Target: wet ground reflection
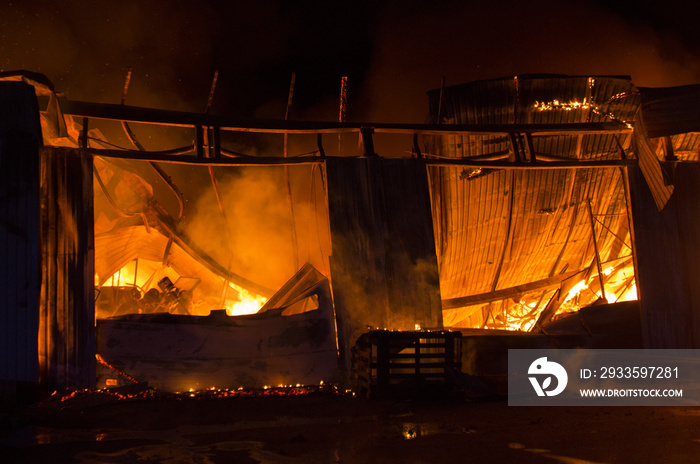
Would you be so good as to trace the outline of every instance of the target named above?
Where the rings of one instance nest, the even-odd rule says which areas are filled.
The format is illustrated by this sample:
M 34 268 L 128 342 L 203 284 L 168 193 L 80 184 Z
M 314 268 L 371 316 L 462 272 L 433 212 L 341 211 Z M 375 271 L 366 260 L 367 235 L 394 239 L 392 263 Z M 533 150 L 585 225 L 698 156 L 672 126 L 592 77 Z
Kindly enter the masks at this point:
M 568 464 L 662 462 L 695 462 L 700 452 L 700 414 L 696 408 L 514 408 L 504 402 L 428 401 L 420 402 L 376 401 L 342 396 L 319 395 L 300 397 L 190 399 L 143 399 L 97 404 L 91 399 L 73 399 L 56 407 L 33 407 L 17 413 L 11 426 L 0 430 L 0 449 L 3 463 L 147 463 L 217 464 L 224 463 L 263 464 L 388 463 L 419 464 L 438 462 L 528 462 L 538 464 Z M 640 433 L 640 424 L 653 431 L 653 435 Z

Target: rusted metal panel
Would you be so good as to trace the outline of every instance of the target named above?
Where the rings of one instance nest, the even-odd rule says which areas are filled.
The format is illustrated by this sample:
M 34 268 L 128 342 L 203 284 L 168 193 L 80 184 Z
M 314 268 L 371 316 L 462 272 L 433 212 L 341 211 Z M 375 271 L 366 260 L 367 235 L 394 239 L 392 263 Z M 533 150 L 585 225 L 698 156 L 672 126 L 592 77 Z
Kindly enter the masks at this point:
M 1 82 L 0 87 L 0 283 L 0 375 L 0 380 L 10 382 L 34 382 L 38 381 L 37 344 L 40 275 L 39 240 L 39 149 L 42 139 L 38 107 L 33 87 L 19 82 Z
M 398 329 L 410 330 L 415 328 L 415 323 L 425 328 L 442 328 L 441 305 L 441 297 L 439 289 L 439 277 L 431 216 L 431 207 L 426 167 L 421 160 L 400 160 L 384 159 L 381 164 L 381 183 L 375 187 L 382 190 L 386 208 L 387 235 L 385 239 L 387 254 L 387 274 L 389 282 L 389 326 Z
M 82 155 L 79 150 L 66 148 L 42 148 L 41 153 L 41 229 L 42 274 L 39 337 L 40 381 L 45 385 L 60 388 L 70 387 L 87 388 L 94 386 L 95 380 L 94 260 L 92 166 L 92 157 Z

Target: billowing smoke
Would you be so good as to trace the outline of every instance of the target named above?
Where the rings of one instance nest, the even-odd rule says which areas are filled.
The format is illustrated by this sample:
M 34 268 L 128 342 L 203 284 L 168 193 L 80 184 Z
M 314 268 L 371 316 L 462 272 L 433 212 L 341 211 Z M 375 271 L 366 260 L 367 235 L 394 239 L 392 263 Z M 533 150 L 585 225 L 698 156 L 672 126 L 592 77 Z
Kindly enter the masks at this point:
M 214 72 L 221 71 L 211 112 L 248 117 L 283 117 L 291 72 L 297 72 L 294 115 L 305 117 L 332 117 L 334 112 L 326 104 L 333 100 L 340 76 L 349 74 L 359 83 L 371 56 L 372 19 L 366 12 L 371 7 L 356 5 L 340 6 L 321 1 L 301 5 L 275 0 L 263 0 L 254 2 L 159 0 L 146 1 L 74 0 L 70 2 L 47 2 L 39 0 L 6 1 L 0 6 L 0 71 L 25 69 L 46 74 L 58 90 L 74 100 L 119 103 L 127 67 L 134 68 L 126 104 L 175 110 L 204 111 Z
M 700 43 L 684 40 L 683 31 L 673 29 L 674 23 L 663 29 L 653 28 L 651 24 L 634 20 L 646 6 L 636 4 L 627 12 L 621 8 L 615 13 L 595 2 L 577 2 L 549 0 L 535 2 L 478 0 L 467 2 L 449 1 L 436 4 L 424 2 L 395 2 L 385 10 L 378 27 L 371 70 L 365 82 L 364 96 L 366 107 L 365 120 L 395 122 L 424 122 L 427 109 L 426 91 L 440 87 L 442 76 L 448 86 L 476 80 L 527 74 L 547 73 L 577 75 L 629 75 L 637 86 L 660 87 L 700 83 Z M 686 7 L 674 13 L 674 2 L 655 7 L 669 9 L 669 14 L 682 15 Z
M 132 105 L 194 111 L 204 111 L 214 71 L 220 71 L 212 112 L 246 116 L 283 118 L 291 72 L 297 72 L 292 118 L 336 120 L 340 76 L 349 77 L 349 120 L 408 122 L 424 122 L 427 105 L 425 91 L 439 87 L 443 76 L 449 85 L 481 79 L 536 73 L 630 75 L 638 86 L 665 86 L 697 83 L 700 79 L 699 44 L 692 20 L 700 8 L 693 2 L 604 2 L 600 0 L 542 0 L 535 2 L 492 0 L 426 2 L 415 0 L 348 3 L 312 1 L 300 5 L 274 0 L 251 2 L 138 0 L 49 2 L 30 0 L 5 2 L 0 8 L 0 71 L 26 69 L 47 74 L 58 90 L 67 93 L 71 99 L 119 103 L 127 66 L 134 67 L 127 103 Z
M 318 270 L 327 275 L 327 260 L 330 250 L 326 207 L 317 166 L 289 166 L 288 171 L 294 208 L 292 218 L 283 167 L 219 167 L 214 169 L 221 207 L 212 184 L 203 189 L 198 190 L 196 199 L 187 209 L 184 228 L 187 234 L 212 257 L 235 273 L 275 291 L 286 281 L 306 262 L 313 264 Z M 293 243 L 296 238 L 296 251 Z
M 207 5 L 179 2 L 119 2 L 101 1 L 45 2 L 29 0 L 25 2 L 13 2 L 5 5 L 0 16 L 2 39 L 0 66 L 3 70 L 25 69 L 46 74 L 58 90 L 67 93 L 71 99 L 115 103 L 120 102 L 126 67 L 131 66 L 135 69 L 127 103 L 145 106 L 175 109 L 193 109 L 198 100 L 203 111 L 206 102 L 208 86 L 193 86 L 193 82 L 184 81 L 194 73 L 184 71 L 188 68 L 199 70 L 204 81 L 212 78 L 209 69 L 200 70 L 201 65 L 209 63 L 213 49 L 193 39 L 193 31 L 198 24 L 207 24 L 214 32 L 219 27 Z

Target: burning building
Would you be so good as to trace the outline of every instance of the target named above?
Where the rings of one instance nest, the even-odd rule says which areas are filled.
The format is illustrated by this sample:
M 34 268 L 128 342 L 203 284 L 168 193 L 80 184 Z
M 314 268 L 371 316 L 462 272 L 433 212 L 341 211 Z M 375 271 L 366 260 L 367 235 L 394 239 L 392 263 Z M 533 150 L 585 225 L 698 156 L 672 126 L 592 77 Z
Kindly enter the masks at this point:
M 112 386 L 131 378 L 167 390 L 348 381 L 353 345 L 367 330 L 460 331 L 466 342 L 461 350 L 464 370 L 478 374 L 477 353 L 492 353 L 512 343 L 568 346 L 695 347 L 698 333 L 695 245 L 698 138 L 697 87 L 640 90 L 626 77 L 523 76 L 472 83 L 430 91 L 430 121 L 426 124 L 371 124 L 254 120 L 72 101 L 56 93 L 45 77 L 29 73 L 4 73 L 0 84 L 3 193 L 3 349 L 0 374 L 7 385 L 33 381 L 57 387 Z M 384 134 L 405 135 L 411 153 L 375 153 L 373 139 Z M 341 133 L 359 137 L 359 151 L 330 153 Z M 241 140 L 252 136 L 278 140 L 255 152 Z M 299 155 L 287 151 L 290 137 L 298 138 Z

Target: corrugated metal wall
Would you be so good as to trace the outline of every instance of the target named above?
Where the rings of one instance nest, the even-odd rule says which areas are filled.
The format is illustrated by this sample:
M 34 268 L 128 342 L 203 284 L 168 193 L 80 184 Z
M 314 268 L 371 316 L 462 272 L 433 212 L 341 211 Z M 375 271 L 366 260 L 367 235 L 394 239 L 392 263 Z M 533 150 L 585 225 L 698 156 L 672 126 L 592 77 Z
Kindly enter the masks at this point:
M 78 149 L 62 148 L 43 148 L 41 152 L 41 218 L 42 274 L 39 343 L 40 379 L 43 384 L 59 388 L 71 387 L 86 388 L 95 386 L 95 330 L 94 307 L 94 230 L 92 182 L 93 178 L 92 157 L 81 153 Z
M 424 328 L 442 327 L 437 260 L 435 253 L 426 167 L 420 160 L 392 160 L 376 158 L 349 159 L 329 158 L 326 162 L 330 228 L 332 245 L 331 278 L 339 326 L 338 330 L 341 346 L 350 348 L 357 337 L 369 327 L 399 330 L 413 330 L 418 323 Z
M 40 272 L 39 249 L 39 149 L 42 139 L 38 107 L 33 87 L 20 82 L 1 82 L 0 87 L 0 381 L 16 382 L 21 381 L 34 382 L 38 380 L 37 348 Z
M 629 179 L 637 263 L 637 277 L 645 347 L 657 349 L 688 348 L 700 348 L 700 241 L 700 195 L 698 191 L 700 184 L 700 166 L 696 163 L 666 163 L 664 167 L 671 175 L 676 188 L 667 205 L 662 211 L 656 210 L 652 196 L 639 169 L 629 168 Z

